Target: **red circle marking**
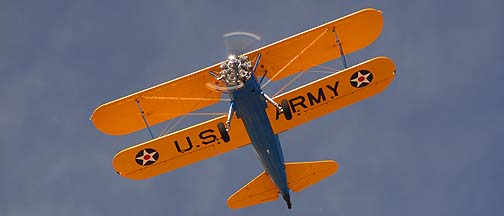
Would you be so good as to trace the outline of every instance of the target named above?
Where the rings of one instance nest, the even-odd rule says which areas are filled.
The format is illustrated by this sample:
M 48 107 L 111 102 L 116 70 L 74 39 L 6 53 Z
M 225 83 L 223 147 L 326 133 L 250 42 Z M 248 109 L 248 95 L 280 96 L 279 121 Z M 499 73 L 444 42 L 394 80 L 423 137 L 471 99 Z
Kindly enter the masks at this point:
M 363 82 L 365 79 L 365 77 L 361 76 L 363 77 L 359 77 L 358 80 L 359 82 Z
M 144 160 L 148 160 L 152 157 L 149 155 L 144 155 L 143 158 Z

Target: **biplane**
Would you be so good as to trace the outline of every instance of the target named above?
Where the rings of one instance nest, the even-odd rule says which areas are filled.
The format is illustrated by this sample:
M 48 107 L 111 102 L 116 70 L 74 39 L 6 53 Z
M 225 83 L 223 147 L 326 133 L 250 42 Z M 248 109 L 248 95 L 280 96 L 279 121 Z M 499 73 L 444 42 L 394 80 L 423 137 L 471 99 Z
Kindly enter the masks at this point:
M 393 81 L 395 74 L 395 67 L 393 61 L 386 57 L 377 57 L 349 67 L 346 65 L 345 54 L 351 53 L 370 45 L 380 35 L 383 24 L 382 12 L 375 9 L 364 9 L 255 50 L 244 53 L 233 53 L 224 61 L 181 77 L 101 105 L 93 113 L 90 118 L 97 129 L 109 135 L 123 135 L 146 129 L 152 134 L 150 127 L 177 117 L 184 116 L 223 101 L 229 104 L 229 108 L 225 114 L 209 120 L 150 140 L 123 150 L 116 154 L 113 160 L 113 167 L 118 174 L 126 178 L 140 180 L 156 176 L 230 151 L 251 144 L 256 153 L 264 171 L 228 198 L 227 203 L 230 208 L 242 208 L 283 198 L 290 210 L 291 206 L 290 191 L 298 192 L 312 185 L 335 173 L 338 169 L 338 164 L 331 160 L 285 163 L 278 134 L 319 117 L 372 96 L 384 90 Z M 324 77 L 281 94 L 270 96 L 263 90 L 268 83 L 277 81 L 292 75 L 301 73 L 339 57 L 345 65 L 343 69 Z

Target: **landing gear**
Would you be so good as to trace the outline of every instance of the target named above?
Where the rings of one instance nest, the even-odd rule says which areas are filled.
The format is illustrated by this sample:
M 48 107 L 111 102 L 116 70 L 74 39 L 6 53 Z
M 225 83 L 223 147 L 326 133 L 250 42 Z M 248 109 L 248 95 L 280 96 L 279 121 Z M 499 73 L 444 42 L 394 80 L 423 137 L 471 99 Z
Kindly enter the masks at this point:
M 281 106 L 283 110 L 284 115 L 287 120 L 291 120 L 292 118 L 292 114 L 289 102 L 285 99 L 284 98 L 281 102 Z
M 227 129 L 225 125 L 223 124 L 225 123 L 219 122 L 217 125 L 219 132 L 221 135 L 221 137 L 224 142 L 228 142 L 230 141 L 230 137 Z
M 231 124 L 231 120 L 233 116 L 235 111 L 234 106 L 234 102 L 232 101 L 230 105 L 227 118 L 226 125 L 225 124 L 226 131 L 229 131 L 230 129 Z
M 261 94 L 266 98 L 266 102 L 267 101 L 276 107 L 280 112 L 284 113 L 285 116 L 287 120 L 291 120 L 292 118 L 292 114 L 290 106 L 288 101 L 284 99 L 285 100 L 282 100 L 280 104 L 276 103 L 274 100 L 264 93 Z
M 265 98 L 267 102 L 271 103 L 273 105 L 279 110 L 282 112 L 283 112 L 283 110 L 282 106 L 274 101 L 273 99 L 263 92 L 262 93 L 262 94 Z

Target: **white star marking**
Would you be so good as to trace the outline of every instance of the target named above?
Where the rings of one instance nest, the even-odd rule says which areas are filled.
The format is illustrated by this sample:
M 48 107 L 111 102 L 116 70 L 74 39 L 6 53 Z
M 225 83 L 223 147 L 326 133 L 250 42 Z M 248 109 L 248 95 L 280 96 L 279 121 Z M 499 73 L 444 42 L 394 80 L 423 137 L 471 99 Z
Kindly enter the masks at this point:
M 357 82 L 357 88 L 359 88 L 360 87 L 362 83 L 370 83 L 369 79 L 368 81 L 368 76 L 372 73 L 369 73 L 365 75 L 363 75 L 359 70 L 357 78 L 350 80 L 353 82 Z M 360 79 L 363 77 L 365 79 Z M 361 80 L 363 81 L 360 81 Z
M 155 162 L 156 160 L 154 159 L 154 155 L 158 153 L 155 151 L 154 151 L 151 153 L 149 153 L 145 150 L 143 150 L 143 155 L 136 158 L 136 159 L 141 160 L 143 164 L 141 165 L 145 165 L 147 162 L 151 161 Z

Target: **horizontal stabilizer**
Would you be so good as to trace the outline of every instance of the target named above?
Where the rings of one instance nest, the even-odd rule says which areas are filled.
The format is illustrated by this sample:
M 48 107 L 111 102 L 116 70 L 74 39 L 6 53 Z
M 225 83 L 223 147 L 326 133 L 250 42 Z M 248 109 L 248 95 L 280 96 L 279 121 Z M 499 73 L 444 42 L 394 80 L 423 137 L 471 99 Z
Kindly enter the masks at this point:
M 305 162 L 287 163 L 285 164 L 289 189 L 295 192 L 300 191 L 310 186 L 335 173 L 338 169 L 338 165 L 335 161 L 329 160 L 324 161 Z M 278 199 L 279 191 L 264 171 L 260 175 L 229 197 L 227 203 L 230 208 L 242 208 L 267 202 Z
M 338 164 L 334 161 L 330 160 L 324 160 L 326 161 L 303 162 L 290 163 L 286 163 L 286 171 L 288 183 L 289 188 L 293 191 L 296 192 L 300 191 L 328 177 L 336 172 L 338 168 Z
M 271 201 L 278 199 L 279 190 L 277 188 L 270 179 L 268 175 L 264 171 L 262 173 L 238 191 L 232 195 L 228 198 L 227 203 L 230 208 L 242 208 L 263 203 Z

